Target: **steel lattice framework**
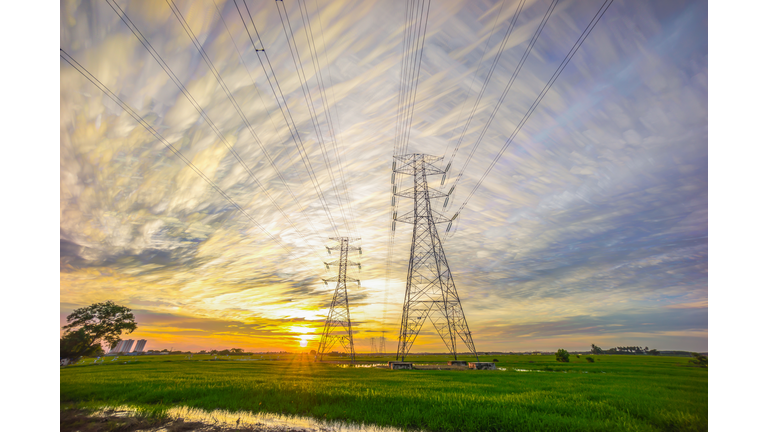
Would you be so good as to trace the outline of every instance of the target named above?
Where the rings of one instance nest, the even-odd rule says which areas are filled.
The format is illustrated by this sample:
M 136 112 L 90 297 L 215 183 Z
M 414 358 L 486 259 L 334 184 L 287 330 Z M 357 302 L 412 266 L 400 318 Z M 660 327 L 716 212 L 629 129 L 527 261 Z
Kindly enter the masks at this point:
M 404 361 L 426 320 L 430 320 L 455 360 L 457 357 L 457 339 L 461 340 L 477 359 L 477 354 L 472 338 L 436 227 L 437 223 L 450 222 L 444 216 L 432 211 L 430 201 L 434 198 L 447 197 L 444 193 L 428 188 L 427 175 L 444 174 L 444 171 L 432 164 L 442 158 L 421 154 L 395 155 L 396 163 L 394 173 L 413 175 L 414 187 L 400 192 L 394 191 L 397 196 L 413 199 L 413 210 L 399 216 L 395 213 L 393 217 L 397 221 L 409 223 L 414 225 L 398 346 L 397 357 Z
M 348 261 L 348 253 L 350 249 L 361 251 L 359 247 L 353 247 L 349 246 L 350 241 L 355 241 L 360 239 L 350 239 L 346 237 L 330 238 L 340 243 L 332 247 L 326 247 L 329 254 L 334 250 L 339 250 L 339 259 L 332 262 L 325 262 L 327 267 L 338 265 L 338 276 L 334 279 L 324 279 L 325 284 L 336 282 L 336 287 L 331 305 L 327 317 L 317 353 L 321 362 L 324 355 L 329 353 L 338 341 L 345 351 L 350 357 L 352 363 L 355 359 L 355 354 L 352 328 L 349 311 L 347 288 L 347 282 L 355 282 L 359 285 L 359 280 L 347 276 L 347 270 L 348 264 L 360 266 L 359 263 Z

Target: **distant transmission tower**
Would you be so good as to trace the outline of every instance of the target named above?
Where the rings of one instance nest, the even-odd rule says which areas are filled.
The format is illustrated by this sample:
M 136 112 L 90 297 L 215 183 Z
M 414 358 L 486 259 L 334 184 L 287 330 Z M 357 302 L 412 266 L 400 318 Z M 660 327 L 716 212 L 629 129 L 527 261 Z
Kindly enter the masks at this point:
M 347 289 L 347 282 L 356 282 L 360 284 L 359 280 L 347 276 L 347 266 L 351 264 L 360 267 L 359 263 L 348 261 L 348 253 L 350 249 L 361 251 L 360 247 L 350 247 L 349 243 L 358 239 L 350 239 L 346 237 L 330 238 L 339 242 L 336 246 L 326 247 L 330 255 L 332 249 L 340 251 L 339 260 L 325 263 L 327 267 L 338 265 L 338 276 L 334 279 L 324 279 L 324 283 L 336 282 L 336 287 L 331 305 L 327 317 L 317 353 L 321 362 L 324 355 L 329 353 L 337 342 L 350 357 L 352 363 L 355 359 L 355 355 L 351 322 L 349 312 Z
M 385 354 L 385 341 L 384 337 L 372 337 L 370 340 L 370 353 L 373 355 L 380 355 Z
M 428 189 L 427 175 L 445 174 L 443 170 L 431 164 L 443 158 L 420 154 L 410 154 L 394 157 L 401 162 L 393 167 L 395 173 L 413 175 L 414 187 L 400 192 L 394 191 L 397 196 L 413 199 L 413 210 L 398 216 L 396 212 L 393 216 L 394 220 L 414 224 L 404 303 L 398 345 L 397 358 L 404 361 L 421 329 L 427 320 L 431 321 L 438 333 L 454 358 L 457 359 L 457 339 L 461 339 L 473 355 L 479 360 L 472 338 L 435 224 L 451 222 L 431 209 L 430 199 L 448 196 L 442 192 Z

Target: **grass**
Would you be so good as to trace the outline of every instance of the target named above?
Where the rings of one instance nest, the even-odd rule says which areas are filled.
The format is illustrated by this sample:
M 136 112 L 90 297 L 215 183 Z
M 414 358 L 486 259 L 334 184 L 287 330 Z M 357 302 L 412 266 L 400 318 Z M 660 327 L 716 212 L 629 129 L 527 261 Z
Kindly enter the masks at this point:
M 83 406 L 128 405 L 160 410 L 181 405 L 208 410 L 267 412 L 434 431 L 535 431 L 544 430 L 698 431 L 707 429 L 708 370 L 688 365 L 688 358 L 640 356 L 595 356 L 594 364 L 572 356 L 570 363 L 558 363 L 553 356 L 481 356 L 481 361 L 501 360 L 496 364 L 507 371 L 395 371 L 370 368 L 341 368 L 334 365 L 312 363 L 307 357 L 282 355 L 280 360 L 238 361 L 248 356 L 231 356 L 226 360 L 211 361 L 211 356 L 195 355 L 191 360 L 182 355 L 167 356 L 120 357 L 117 361 L 94 365 L 90 362 L 61 369 L 60 399 L 62 404 L 73 403 Z M 448 356 L 410 356 L 408 361 L 447 362 Z M 365 358 L 359 360 L 392 360 L 392 358 Z M 522 372 L 514 369 L 522 369 L 541 372 Z

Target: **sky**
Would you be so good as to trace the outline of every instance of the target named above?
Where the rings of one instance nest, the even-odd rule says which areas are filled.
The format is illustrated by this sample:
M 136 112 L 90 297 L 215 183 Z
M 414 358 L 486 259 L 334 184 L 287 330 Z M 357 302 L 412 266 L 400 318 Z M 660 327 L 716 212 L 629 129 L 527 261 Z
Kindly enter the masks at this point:
M 229 202 L 154 136 L 63 59 L 60 64 L 60 326 L 74 309 L 109 300 L 133 309 L 139 328 L 129 338 L 148 340 L 148 349 L 210 350 L 237 347 L 255 351 L 315 349 L 334 288 L 321 282 L 336 275 L 323 264 L 335 236 L 359 237 L 361 270 L 350 271 L 362 284 L 350 286 L 350 309 L 358 352 L 370 351 L 370 338 L 385 335 L 388 352 L 396 349 L 411 239 L 410 227 L 398 222 L 388 261 L 392 214 L 391 163 L 401 123 L 401 83 L 408 2 L 264 1 L 247 1 L 258 39 L 241 1 L 237 3 L 262 54 L 256 52 L 233 1 L 176 1 L 175 6 L 155 1 L 116 2 L 146 41 L 141 42 L 106 1 L 61 2 L 60 47 L 121 99 L 230 198 Z M 423 48 L 413 52 L 421 58 L 406 151 L 442 156 L 446 165 L 459 144 L 444 186 L 439 175 L 430 177 L 430 186 L 446 192 L 455 184 L 447 209 L 436 201 L 435 210 L 451 218 L 470 197 L 448 233 L 441 229 L 443 245 L 478 351 L 588 350 L 591 344 L 708 351 L 708 14 L 705 2 L 660 1 L 644 2 L 614 1 L 508 146 L 504 146 L 603 1 L 558 1 L 505 97 L 495 109 L 551 2 L 526 0 L 506 43 L 504 38 L 519 2 L 430 1 Z M 435 332 L 425 326 L 412 351 L 444 351 Z M 463 139 L 459 139 L 498 51 L 499 57 Z M 144 46 L 148 42 L 171 73 L 170 77 Z M 299 52 L 297 69 L 283 22 Z M 501 156 L 473 195 L 469 196 L 501 150 Z M 190 33 L 207 54 L 203 58 Z

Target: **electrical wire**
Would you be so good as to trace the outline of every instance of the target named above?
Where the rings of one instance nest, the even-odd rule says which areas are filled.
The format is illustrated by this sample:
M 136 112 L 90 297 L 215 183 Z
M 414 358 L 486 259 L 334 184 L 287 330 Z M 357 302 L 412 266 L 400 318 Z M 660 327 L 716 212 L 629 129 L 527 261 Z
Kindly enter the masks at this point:
M 457 215 L 465 208 L 467 204 L 508 147 L 534 111 L 564 69 L 610 6 L 614 0 L 605 0 L 603 4 L 592 19 L 554 73 L 536 99 L 530 107 L 513 132 L 507 140 L 475 186 L 470 193 L 459 209 Z
M 304 146 L 292 115 L 273 68 L 260 37 L 247 4 L 243 0 L 243 4 L 249 17 L 255 33 L 262 47 L 261 49 L 257 48 L 255 41 L 252 36 L 236 0 L 234 0 L 235 5 L 262 68 L 285 121 L 290 131 L 291 137 L 299 152 L 302 161 L 308 174 L 326 215 L 331 223 L 332 228 L 337 237 L 341 237 L 337 229 L 330 210 L 314 171 L 309 160 L 309 155 Z M 271 80 L 260 54 L 262 52 L 272 74 Z M 282 98 L 283 104 L 279 103 Z M 277 96 L 279 91 L 280 97 Z
M 285 212 L 277 203 L 272 196 L 255 175 L 248 165 L 225 137 L 205 111 L 188 90 L 184 84 L 167 64 L 130 18 L 114 0 L 105 0 L 108 4 L 139 41 L 187 99 L 204 119 L 209 126 L 224 144 L 258 187 L 267 197 L 271 203 L 280 213 L 307 245 L 309 244 L 306 238 Z M 216 71 L 216 77 L 222 87 L 227 91 L 227 95 L 237 108 L 239 107 L 221 78 Z M 254 138 L 264 153 L 268 156 L 258 137 L 253 133 Z M 250 126 L 241 111 L 239 111 L 247 125 Z M 203 59 L 209 60 L 206 55 Z M 280 175 L 275 166 L 276 172 Z
M 295 195 L 288 185 L 285 179 L 274 161 L 255 132 L 250 122 L 209 57 L 207 53 L 194 34 L 173 0 L 165 0 L 173 13 L 196 48 L 221 87 L 225 93 L 257 144 L 292 198 L 295 205 L 301 212 L 312 231 L 318 236 L 320 236 L 311 220 L 306 214 L 303 207 L 298 201 Z M 277 207 L 281 214 L 302 239 L 307 246 L 311 245 L 291 219 L 270 197 L 274 205 Z M 253 173 L 244 162 L 242 164 L 251 177 L 255 179 L 255 175 Z M 238 161 L 242 160 L 238 154 Z M 236 154 L 233 147 L 232 151 Z
M 466 103 L 473 88 L 475 81 L 477 77 L 484 58 L 491 41 L 492 37 L 495 32 L 496 25 L 500 16 L 506 1 L 504 0 L 501 4 L 495 20 L 489 35 L 484 49 L 479 62 L 478 63 L 468 92 L 462 103 L 460 112 L 458 117 L 459 119 L 462 117 Z M 445 157 L 448 149 L 450 145 L 450 141 L 446 142 L 446 147 L 444 151 L 443 157 Z M 452 139 L 455 138 L 457 134 L 454 129 L 454 135 Z
M 329 162 L 328 153 L 325 142 L 319 123 L 317 113 L 311 99 L 311 93 L 308 82 L 300 56 L 288 15 L 284 2 L 280 1 L 276 1 L 275 3 L 280 15 L 281 21 L 294 65 L 301 85 L 302 92 L 304 96 L 312 123 L 322 152 L 324 161 L 330 177 L 332 186 L 337 198 L 345 227 L 347 228 L 347 232 L 351 232 L 346 212 L 342 203 L 335 176 Z M 280 4 L 283 4 L 283 11 L 280 11 Z M 285 13 L 285 19 L 283 19 L 283 12 Z
M 127 104 L 66 52 L 60 48 L 60 57 L 92 83 L 130 115 L 151 134 L 161 142 L 175 155 L 181 159 L 191 169 L 221 195 L 241 213 L 258 228 L 279 245 L 291 256 L 298 259 L 305 259 L 299 257 L 281 241 L 270 233 L 254 218 L 249 214 L 239 205 L 222 189 L 217 185 L 177 149 L 161 135 Z
M 467 159 L 455 180 L 451 190 L 452 191 L 456 188 L 471 160 L 500 108 L 534 46 L 549 18 L 553 12 L 559 0 L 553 0 L 532 37 L 525 51 L 506 86 L 474 144 Z M 472 115 L 479 104 L 480 98 L 478 96 Z M 467 130 L 471 116 L 464 129 Z M 457 143 L 456 151 L 460 143 Z M 462 132 L 462 139 L 464 135 Z

